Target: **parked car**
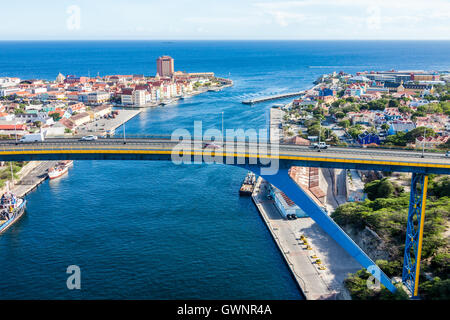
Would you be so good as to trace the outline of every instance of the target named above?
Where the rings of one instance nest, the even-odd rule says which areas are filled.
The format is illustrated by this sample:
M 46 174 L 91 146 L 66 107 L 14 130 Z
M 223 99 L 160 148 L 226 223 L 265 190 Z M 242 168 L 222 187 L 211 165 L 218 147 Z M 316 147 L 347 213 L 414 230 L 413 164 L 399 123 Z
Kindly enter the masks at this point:
M 84 136 L 79 140 L 82 141 L 93 141 L 98 139 L 98 137 L 94 135 L 87 135 L 89 136 Z

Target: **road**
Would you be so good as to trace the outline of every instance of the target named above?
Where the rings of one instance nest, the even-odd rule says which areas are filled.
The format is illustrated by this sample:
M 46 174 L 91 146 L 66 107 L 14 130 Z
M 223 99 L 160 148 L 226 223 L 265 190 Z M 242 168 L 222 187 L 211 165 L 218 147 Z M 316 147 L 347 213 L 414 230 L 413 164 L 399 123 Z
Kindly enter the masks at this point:
M 268 188 L 268 183 L 259 178 L 252 196 L 256 206 L 281 252 L 297 283 L 308 300 L 341 299 L 345 298 L 343 282 L 349 273 L 353 273 L 361 268 L 358 262 L 351 257 L 344 249 L 327 234 L 309 217 L 299 218 L 295 220 L 287 220 L 282 217 L 272 200 L 267 200 Z M 309 251 L 300 239 L 302 235 L 306 237 L 311 249 Z M 317 258 L 321 260 L 321 264 L 316 263 Z M 326 267 L 320 269 L 320 265 Z
M 216 157 L 222 156 L 252 158 L 276 158 L 280 160 L 305 161 L 311 162 L 313 167 L 315 162 L 323 164 L 316 166 L 328 167 L 357 168 L 383 166 L 403 166 L 402 171 L 409 171 L 408 167 L 413 168 L 427 168 L 428 172 L 450 174 L 450 158 L 446 157 L 444 153 L 425 153 L 423 158 L 421 152 L 401 150 L 362 148 L 345 148 L 333 147 L 319 152 L 306 146 L 289 145 L 285 144 L 275 145 L 240 142 L 221 145 L 216 149 L 203 148 L 203 142 L 198 140 L 185 140 L 184 146 L 189 146 L 191 150 L 184 149 L 185 153 L 192 155 L 200 153 L 210 155 L 213 150 Z M 76 139 L 49 139 L 41 143 L 16 144 L 14 140 L 1 140 L 0 145 L 0 155 L 28 154 L 63 153 L 76 153 L 80 154 L 87 153 L 112 153 L 145 154 L 170 154 L 175 146 L 181 144 L 161 136 L 154 136 L 154 138 L 127 138 L 126 140 L 118 138 L 104 138 L 93 141 L 80 141 Z

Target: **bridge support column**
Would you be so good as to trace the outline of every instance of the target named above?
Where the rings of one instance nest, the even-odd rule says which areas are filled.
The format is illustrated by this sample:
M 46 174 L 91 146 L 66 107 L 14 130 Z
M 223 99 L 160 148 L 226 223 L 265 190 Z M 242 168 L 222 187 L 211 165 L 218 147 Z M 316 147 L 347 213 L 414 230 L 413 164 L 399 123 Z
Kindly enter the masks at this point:
M 407 229 L 405 247 L 402 280 L 405 285 L 410 291 L 413 298 L 418 298 L 418 289 L 420 269 L 420 263 L 423 238 L 423 232 L 425 216 L 426 199 L 428 183 L 428 177 L 426 174 L 418 173 L 412 173 L 410 200 L 407 224 Z
M 256 166 L 247 165 L 243 166 L 259 175 L 267 181 L 281 190 L 295 203 L 301 207 L 317 224 L 365 268 L 370 270 L 373 276 L 385 286 L 390 292 L 395 292 L 396 288 L 391 281 L 382 271 L 358 245 L 323 211 L 321 207 L 306 194 L 289 175 L 289 169 L 279 169 L 278 173 L 274 175 L 267 175 L 261 174 L 260 169 Z

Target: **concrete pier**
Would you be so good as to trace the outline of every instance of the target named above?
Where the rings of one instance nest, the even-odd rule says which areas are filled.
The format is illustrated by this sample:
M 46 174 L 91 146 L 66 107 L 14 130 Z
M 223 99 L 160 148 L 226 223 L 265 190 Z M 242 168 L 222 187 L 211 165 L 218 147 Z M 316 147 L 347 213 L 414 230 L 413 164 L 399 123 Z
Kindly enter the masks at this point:
M 97 119 L 84 125 L 79 126 L 76 130 L 77 136 L 90 135 L 96 135 L 100 136 L 104 134 L 109 130 L 114 130 L 130 120 L 139 114 L 144 110 L 142 109 L 124 109 L 118 110 L 119 114 L 115 118 L 111 119 L 105 119 L 103 118 Z
M 299 218 L 295 220 L 285 220 L 280 214 L 273 201 L 267 198 L 269 184 L 260 177 L 257 181 L 252 198 L 259 212 L 292 273 L 294 278 L 307 300 L 322 300 L 351 299 L 343 285 L 343 281 L 349 273 L 354 273 L 362 267 L 349 255 L 310 218 Z M 307 250 L 307 246 L 301 241 L 300 236 L 304 236 L 311 250 Z M 321 263 L 316 263 L 319 258 Z
M 23 197 L 35 189 L 39 185 L 45 181 L 48 177 L 48 169 L 54 166 L 59 161 L 32 161 L 23 168 L 19 174 L 19 180 L 12 186 L 12 190 L 18 197 Z
M 299 92 L 288 93 L 265 97 L 242 101 L 243 104 L 254 104 L 263 102 L 268 101 L 281 99 L 293 97 L 298 96 L 304 95 L 305 91 L 301 91 Z

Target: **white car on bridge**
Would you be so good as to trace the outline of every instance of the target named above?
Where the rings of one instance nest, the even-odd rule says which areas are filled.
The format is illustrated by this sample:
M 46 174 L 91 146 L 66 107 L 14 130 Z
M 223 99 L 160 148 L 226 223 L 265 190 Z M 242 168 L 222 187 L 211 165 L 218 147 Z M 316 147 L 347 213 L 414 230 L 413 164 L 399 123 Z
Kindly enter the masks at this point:
M 87 135 L 89 136 L 85 136 L 80 139 L 80 141 L 93 141 L 98 139 L 98 137 L 94 135 Z

